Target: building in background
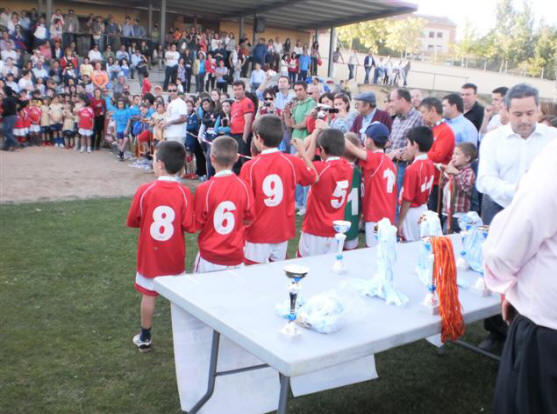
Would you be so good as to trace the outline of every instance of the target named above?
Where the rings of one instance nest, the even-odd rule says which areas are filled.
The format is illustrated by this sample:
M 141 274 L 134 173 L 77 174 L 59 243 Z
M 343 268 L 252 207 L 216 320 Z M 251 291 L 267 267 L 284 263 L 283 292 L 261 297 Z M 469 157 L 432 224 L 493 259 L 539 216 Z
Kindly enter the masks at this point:
M 449 53 L 456 40 L 456 24 L 446 17 L 431 16 L 414 14 L 413 16 L 424 19 L 427 23 L 423 30 L 422 41 L 422 51 L 425 55 L 432 56 L 440 55 Z

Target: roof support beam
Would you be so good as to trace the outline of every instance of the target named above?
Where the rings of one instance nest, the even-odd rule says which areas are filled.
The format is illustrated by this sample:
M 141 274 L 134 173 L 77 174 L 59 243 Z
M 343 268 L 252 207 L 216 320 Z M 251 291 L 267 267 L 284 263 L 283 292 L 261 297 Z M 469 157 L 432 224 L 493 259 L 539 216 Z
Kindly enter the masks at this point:
M 308 0 L 281 0 L 268 4 L 264 3 L 257 7 L 239 10 L 225 15 L 224 18 L 233 18 L 245 16 L 254 15 L 267 12 L 284 7 L 290 7 Z

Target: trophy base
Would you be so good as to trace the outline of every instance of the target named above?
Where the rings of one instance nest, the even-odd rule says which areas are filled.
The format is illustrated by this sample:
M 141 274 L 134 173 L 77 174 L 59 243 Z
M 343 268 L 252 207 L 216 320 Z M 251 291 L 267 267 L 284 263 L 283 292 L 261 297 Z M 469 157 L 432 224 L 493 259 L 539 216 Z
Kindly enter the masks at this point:
M 342 261 L 337 261 L 339 260 L 335 261 L 332 267 L 332 271 L 337 274 L 341 274 L 346 272 L 346 270 Z
M 434 294 L 430 293 L 428 293 L 425 297 L 422 303 L 422 305 L 426 308 L 427 312 L 433 315 L 438 315 L 439 313 L 439 303 L 437 298 Z
M 294 322 L 288 322 L 280 331 L 284 336 L 291 337 L 291 338 L 296 337 L 300 335 L 300 331 L 299 329 Z
M 487 287 L 483 278 L 484 277 L 479 277 L 477 281 L 473 287 L 472 290 L 474 293 L 481 297 L 486 297 L 491 296 L 491 292 Z

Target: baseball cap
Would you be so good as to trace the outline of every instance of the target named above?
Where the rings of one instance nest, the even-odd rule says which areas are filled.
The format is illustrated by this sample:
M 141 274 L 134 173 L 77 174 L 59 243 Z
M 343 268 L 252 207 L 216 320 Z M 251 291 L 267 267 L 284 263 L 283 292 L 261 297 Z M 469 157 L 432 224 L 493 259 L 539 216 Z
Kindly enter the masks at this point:
M 369 102 L 371 105 L 376 106 L 376 97 L 374 93 L 372 92 L 365 92 L 356 96 L 355 99 L 356 100 L 362 101 Z
M 366 136 L 372 139 L 377 144 L 382 147 L 386 144 L 389 138 L 389 131 L 387 127 L 381 122 L 375 121 L 368 126 L 365 132 Z

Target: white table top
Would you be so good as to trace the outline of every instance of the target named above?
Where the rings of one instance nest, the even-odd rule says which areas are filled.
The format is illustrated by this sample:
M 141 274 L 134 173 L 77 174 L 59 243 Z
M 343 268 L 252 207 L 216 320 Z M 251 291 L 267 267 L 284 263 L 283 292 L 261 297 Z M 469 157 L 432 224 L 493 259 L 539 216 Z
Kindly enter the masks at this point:
M 338 332 L 326 335 L 300 328 L 303 333 L 294 339 L 288 338 L 279 332 L 286 322 L 275 314 L 274 308 L 277 303 L 288 298 L 287 288 L 290 280 L 286 278 L 282 269 L 286 263 L 297 263 L 309 266 L 310 272 L 302 282 L 301 294 L 307 298 L 327 290 L 338 288 L 340 281 L 352 278 L 370 278 L 375 272 L 375 248 L 358 249 L 344 254 L 347 271 L 344 275 L 337 275 L 330 270 L 335 259 L 334 255 L 317 256 L 261 265 L 247 266 L 239 269 L 212 273 L 188 275 L 181 277 L 162 277 L 155 279 L 155 288 L 164 297 L 285 375 L 296 376 L 316 371 L 441 333 L 440 317 L 431 315 L 421 303 L 426 293 L 426 288 L 419 280 L 414 271 L 418 256 L 418 242 L 397 245 L 398 260 L 395 269 L 395 287 L 410 298 L 410 303 L 405 307 L 392 306 L 377 298 L 354 299 L 362 305 L 359 319 L 347 324 Z M 498 295 L 481 297 L 469 288 L 459 290 L 465 324 L 497 314 L 501 308 Z M 463 272 L 459 274 L 473 285 L 478 275 L 472 272 Z M 456 252 L 461 247 L 458 238 L 453 238 Z

